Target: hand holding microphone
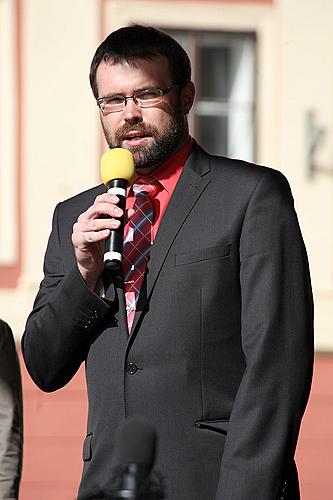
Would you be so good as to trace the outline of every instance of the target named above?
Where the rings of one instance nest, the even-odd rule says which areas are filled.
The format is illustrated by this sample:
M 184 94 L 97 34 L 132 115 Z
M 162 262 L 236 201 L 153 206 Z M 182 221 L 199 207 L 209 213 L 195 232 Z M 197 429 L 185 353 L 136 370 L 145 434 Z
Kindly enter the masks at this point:
M 86 283 L 92 290 L 96 289 L 98 281 L 106 265 L 115 266 L 120 266 L 121 257 L 126 197 L 126 189 L 133 181 L 135 177 L 135 169 L 132 155 L 127 149 L 115 148 L 104 153 L 101 160 L 101 169 L 102 181 L 110 191 L 97 196 L 92 206 L 80 215 L 73 227 L 72 242 L 79 270 Z M 104 256 L 105 252 L 107 255 L 104 264 Z

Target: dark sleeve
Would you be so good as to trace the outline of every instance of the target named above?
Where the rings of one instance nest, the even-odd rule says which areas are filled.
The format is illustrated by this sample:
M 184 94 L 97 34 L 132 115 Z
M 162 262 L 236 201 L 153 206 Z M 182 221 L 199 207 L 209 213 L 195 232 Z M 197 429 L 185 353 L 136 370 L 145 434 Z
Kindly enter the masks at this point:
M 293 201 L 288 183 L 282 174 L 269 170 L 257 185 L 250 200 L 244 220 L 240 244 L 240 257 L 241 267 L 240 276 L 242 307 L 241 317 L 242 329 L 242 346 L 246 361 L 246 368 L 233 407 L 221 468 L 221 476 L 217 496 L 217 500 L 276 500 L 288 474 L 287 470 L 292 464 L 302 416 L 307 402 L 311 383 L 313 360 L 313 305 L 307 257 L 294 208 Z
M 22 398 L 21 377 L 19 363 L 14 341 L 11 330 L 6 323 L 0 320 L 0 499 L 17 499 L 18 497 L 22 466 L 23 430 L 23 419 Z
M 65 248 L 68 248 L 71 234 L 63 228 L 66 217 L 61 203 L 56 208 L 53 218 L 52 229 L 48 243 L 44 261 L 44 276 L 31 313 L 28 318 L 22 340 L 22 350 L 26 366 L 35 383 L 43 390 L 52 391 L 64 386 L 73 376 L 86 356 L 93 338 L 98 335 L 103 319 L 109 308 L 103 300 L 86 286 L 72 256 L 72 265 L 69 270 L 65 272 L 64 260 Z

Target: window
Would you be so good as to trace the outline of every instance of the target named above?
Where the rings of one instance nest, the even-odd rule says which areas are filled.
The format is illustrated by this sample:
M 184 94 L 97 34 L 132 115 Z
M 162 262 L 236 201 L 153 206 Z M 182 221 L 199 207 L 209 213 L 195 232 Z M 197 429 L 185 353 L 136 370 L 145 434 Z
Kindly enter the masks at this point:
M 190 119 L 190 128 L 191 132 L 201 145 L 210 153 L 235 157 L 251 161 L 255 161 L 255 37 L 254 33 L 214 32 L 200 32 L 169 30 L 164 30 L 180 42 L 191 58 L 193 79 L 196 85 L 197 92 L 195 104 Z

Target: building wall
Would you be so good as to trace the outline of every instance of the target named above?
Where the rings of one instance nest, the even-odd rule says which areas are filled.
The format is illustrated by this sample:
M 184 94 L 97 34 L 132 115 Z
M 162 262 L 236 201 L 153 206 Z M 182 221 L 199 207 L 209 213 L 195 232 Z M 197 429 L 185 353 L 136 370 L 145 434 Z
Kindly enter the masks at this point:
M 74 500 L 82 471 L 82 445 L 85 434 L 85 425 L 87 410 L 84 371 L 82 367 L 67 387 L 52 394 L 44 394 L 33 384 L 22 362 L 25 416 L 25 440 L 22 482 L 20 500 Z M 333 416 L 333 396 L 331 386 L 333 374 L 333 355 L 317 354 L 315 365 L 313 387 L 308 406 L 302 425 L 296 453 L 296 460 L 298 468 L 302 500 L 332 500 L 333 480 L 331 472 L 333 457 L 333 432 L 331 424 Z
M 333 348 L 333 324 L 331 318 L 333 307 L 333 148 L 333 61 L 332 57 L 333 33 L 331 29 L 333 18 L 333 3 L 329 0 L 280 0 L 277 7 L 279 69 L 279 92 L 276 96 L 279 102 L 279 116 L 278 165 L 287 175 L 291 182 L 301 225 L 308 250 L 315 296 L 316 314 L 316 343 L 318 349 L 324 350 Z M 307 134 L 307 116 L 312 110 L 315 115 L 316 125 L 325 128 L 326 132 L 315 158 L 317 165 L 324 169 L 330 169 L 331 173 L 319 172 L 310 178 L 307 170 L 309 142 Z
M 17 81 L 6 98 L 17 102 L 18 114 L 5 114 L 3 123 L 14 123 L 12 130 L 14 152 L 12 164 L 0 164 L 0 172 L 10 170 L 15 172 L 1 188 L 12 199 L 16 200 L 15 209 L 3 210 L 1 214 L 2 219 L 9 219 L 12 227 L 16 229 L 15 237 L 21 245 L 13 249 L 10 267 L 4 260 L 0 261 L 0 290 L 1 316 L 11 324 L 17 339 L 21 337 L 25 321 L 42 275 L 43 256 L 51 224 L 51 216 L 56 203 L 79 191 L 98 183 L 98 169 L 100 150 L 99 140 L 98 117 L 88 84 L 89 63 L 100 37 L 100 24 L 99 3 L 92 0 L 55 1 L 31 0 L 0 0 L 2 28 L 10 31 L 15 44 L 10 57 L 19 68 L 16 73 Z M 0 56 L 12 47 L 0 46 Z M 9 13 L 14 21 L 11 25 L 5 16 Z M 7 77 L 3 71 L 0 81 L 6 81 Z M 19 272 L 8 273 L 8 267 Z M 7 240 L 5 233 L 1 244 Z
M 316 156 L 317 163 L 325 168 L 333 168 L 332 141 L 332 116 L 333 61 L 331 57 L 333 5 L 330 0 L 225 1 L 181 1 L 165 0 L 159 2 L 132 0 L 57 0 L 0 0 L 1 40 L 1 93 L 3 105 L 0 112 L 0 143 L 6 144 L 6 152 L 0 158 L 0 249 L 0 313 L 12 326 L 19 340 L 42 274 L 42 262 L 53 210 L 57 202 L 99 182 L 99 159 L 104 147 L 101 137 L 98 114 L 88 84 L 89 65 L 96 47 L 110 30 L 133 21 L 173 28 L 216 30 L 254 31 L 257 36 L 257 161 L 282 170 L 290 181 L 310 260 L 316 303 L 316 343 L 318 350 L 331 350 L 333 346 L 332 323 L 329 316 L 333 305 L 333 176 L 319 172 L 312 178 L 307 174 L 309 143 L 306 132 L 308 112 L 314 111 L 317 126 L 325 128 L 326 133 Z
M 42 260 L 51 224 L 52 213 L 56 203 L 99 182 L 99 159 L 105 146 L 101 136 L 97 109 L 89 88 L 88 77 L 90 61 L 97 46 L 109 31 L 133 21 L 171 28 L 231 31 L 254 31 L 257 37 L 257 162 L 278 168 L 288 176 L 294 195 L 296 207 L 308 251 L 315 297 L 316 317 L 316 346 L 318 351 L 333 351 L 333 325 L 330 317 L 333 306 L 333 176 L 323 171 L 310 177 L 308 170 L 310 142 L 308 134 L 309 112 L 314 112 L 315 125 L 326 130 L 315 157 L 316 164 L 325 169 L 333 169 L 332 114 L 333 84 L 332 32 L 333 6 L 332 0 L 238 0 L 234 1 L 174 0 L 33 0 L 0 0 L 0 314 L 12 327 L 18 342 L 42 276 Z M 46 398 L 50 407 L 45 409 L 45 419 L 49 421 L 49 412 L 58 412 L 57 397 L 72 398 L 65 393 L 43 396 L 25 382 L 26 418 L 30 420 L 44 409 Z M 33 482 L 40 472 L 32 466 L 30 452 L 38 456 L 43 438 L 34 427 L 34 439 L 28 441 L 25 480 Z M 72 456 L 80 447 L 81 437 L 74 435 L 67 442 L 67 453 Z M 302 450 L 302 456 L 311 457 L 307 452 L 318 437 L 310 433 Z M 85 406 L 75 406 L 73 415 L 85 413 Z M 321 406 L 314 414 L 321 421 L 325 411 Z M 313 485 L 313 496 L 303 497 L 309 500 L 325 499 L 316 495 Z M 80 384 L 76 394 L 78 400 L 85 394 Z M 78 477 L 80 467 L 73 464 L 73 476 Z M 72 473 L 68 470 L 62 480 L 65 485 Z M 333 392 L 326 386 L 328 400 Z M 327 456 L 333 446 L 328 442 Z M 58 445 L 56 437 L 50 447 Z M 58 482 L 55 475 L 50 481 Z

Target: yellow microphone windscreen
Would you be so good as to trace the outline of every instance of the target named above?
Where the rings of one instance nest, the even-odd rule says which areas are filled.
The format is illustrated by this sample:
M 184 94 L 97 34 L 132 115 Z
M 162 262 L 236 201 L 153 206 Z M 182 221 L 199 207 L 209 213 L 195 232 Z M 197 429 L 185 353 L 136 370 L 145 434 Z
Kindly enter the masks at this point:
M 127 181 L 129 186 L 133 183 L 135 178 L 135 170 L 134 161 L 132 153 L 128 150 L 123 148 L 114 148 L 106 151 L 102 156 L 100 165 L 101 171 L 101 176 L 102 182 L 108 187 L 112 179 L 123 179 Z

